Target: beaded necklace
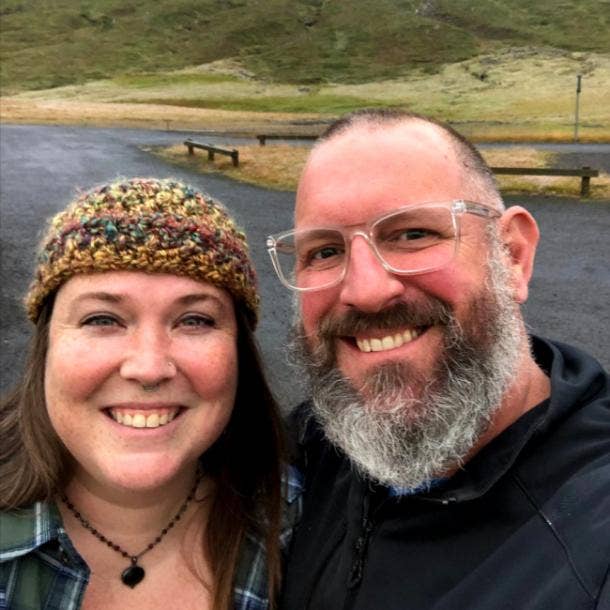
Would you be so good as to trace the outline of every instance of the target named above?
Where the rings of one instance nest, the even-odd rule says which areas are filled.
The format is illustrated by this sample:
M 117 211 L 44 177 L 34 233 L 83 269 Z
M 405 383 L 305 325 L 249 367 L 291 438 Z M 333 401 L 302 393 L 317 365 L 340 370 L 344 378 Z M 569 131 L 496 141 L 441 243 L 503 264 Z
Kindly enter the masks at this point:
M 145 554 L 157 546 L 181 518 L 189 504 L 193 500 L 201 477 L 198 473 L 196 480 L 187 497 L 174 516 L 160 532 L 158 536 L 146 546 L 143 550 L 136 554 L 132 555 L 98 531 L 75 507 L 68 499 L 65 495 L 61 495 L 61 500 L 77 519 L 79 523 L 99 540 L 131 562 L 129 566 L 123 570 L 120 577 L 122 582 L 129 587 L 133 588 L 143 580 L 145 576 L 145 571 L 138 563 L 139 559 Z

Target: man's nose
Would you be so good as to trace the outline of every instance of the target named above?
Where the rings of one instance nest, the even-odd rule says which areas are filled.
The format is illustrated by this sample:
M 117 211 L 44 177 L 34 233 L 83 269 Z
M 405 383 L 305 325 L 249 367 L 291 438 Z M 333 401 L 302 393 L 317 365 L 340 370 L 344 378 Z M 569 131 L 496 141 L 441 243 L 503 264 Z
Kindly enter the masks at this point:
M 352 240 L 348 265 L 341 287 L 340 300 L 343 305 L 356 308 L 362 311 L 373 312 L 381 311 L 399 300 L 404 292 L 404 285 L 399 277 L 385 269 L 373 250 L 371 245 L 366 238 L 360 235 L 355 235 Z
M 137 329 L 130 338 L 130 342 L 123 359 L 120 371 L 122 378 L 135 381 L 144 386 L 151 386 L 156 385 L 175 376 L 176 372 L 176 366 L 171 357 L 171 339 L 164 330 L 148 328 L 144 329 Z

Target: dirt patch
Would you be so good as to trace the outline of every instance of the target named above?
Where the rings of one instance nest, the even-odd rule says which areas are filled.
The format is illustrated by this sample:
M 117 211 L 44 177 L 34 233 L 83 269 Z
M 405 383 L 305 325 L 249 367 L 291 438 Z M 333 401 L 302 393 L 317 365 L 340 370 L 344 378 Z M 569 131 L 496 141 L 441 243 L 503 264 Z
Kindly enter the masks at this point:
M 316 114 L 303 114 L 247 112 L 201 109 L 148 104 L 110 103 L 58 100 L 36 100 L 5 97 L 0 99 L 0 120 L 9 123 L 65 124 L 84 126 L 144 128 L 180 131 L 199 130 L 223 132 L 229 132 L 234 134 L 255 135 L 259 133 L 274 133 L 304 135 L 320 133 L 325 123 Z
M 165 148 L 155 148 L 150 151 L 173 163 L 204 173 L 221 173 L 233 179 L 267 188 L 283 190 L 295 190 L 301 172 L 310 150 L 310 146 L 292 145 L 281 143 L 268 143 L 263 147 L 256 145 L 239 145 L 239 167 L 233 167 L 230 157 L 218 155 L 213 162 L 209 161 L 205 152 L 199 151 L 192 155 L 188 154 L 184 145 L 176 145 Z M 511 176 L 497 175 L 499 186 L 503 194 L 536 194 L 578 197 L 580 192 L 580 179 L 576 177 L 520 176 Z M 513 147 L 497 149 L 485 148 L 482 153 L 488 163 L 493 166 L 527 167 L 548 167 L 555 164 L 555 155 L 550 152 L 538 150 L 533 147 Z M 590 199 L 608 199 L 610 195 L 610 176 L 603 172 L 591 181 Z M 234 148 L 232 144 L 226 143 L 221 147 Z

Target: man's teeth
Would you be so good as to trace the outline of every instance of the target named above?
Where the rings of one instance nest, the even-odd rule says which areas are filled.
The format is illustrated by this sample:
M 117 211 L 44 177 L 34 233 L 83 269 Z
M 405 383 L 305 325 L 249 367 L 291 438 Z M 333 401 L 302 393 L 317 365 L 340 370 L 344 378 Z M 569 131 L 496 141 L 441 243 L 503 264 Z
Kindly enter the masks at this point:
M 389 350 L 397 348 L 417 338 L 421 333 L 414 329 L 409 329 L 407 330 L 380 338 L 362 339 L 356 339 L 356 342 L 359 349 L 364 352 L 376 352 Z
M 178 410 L 179 409 L 166 410 L 127 411 L 118 409 L 110 409 L 111 417 L 118 423 L 127 427 L 142 428 L 156 428 L 165 425 L 173 420 Z

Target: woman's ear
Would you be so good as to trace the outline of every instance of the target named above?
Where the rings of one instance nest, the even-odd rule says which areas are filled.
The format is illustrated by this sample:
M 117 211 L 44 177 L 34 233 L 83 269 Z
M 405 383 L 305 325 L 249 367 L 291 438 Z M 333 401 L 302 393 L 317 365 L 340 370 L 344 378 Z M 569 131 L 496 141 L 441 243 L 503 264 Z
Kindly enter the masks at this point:
M 524 303 L 528 296 L 528 285 L 532 275 L 535 255 L 539 237 L 538 225 L 533 217 L 527 210 L 520 206 L 511 206 L 504 213 L 500 220 L 501 226 L 501 239 L 509 256 L 509 262 L 514 300 L 519 303 Z

